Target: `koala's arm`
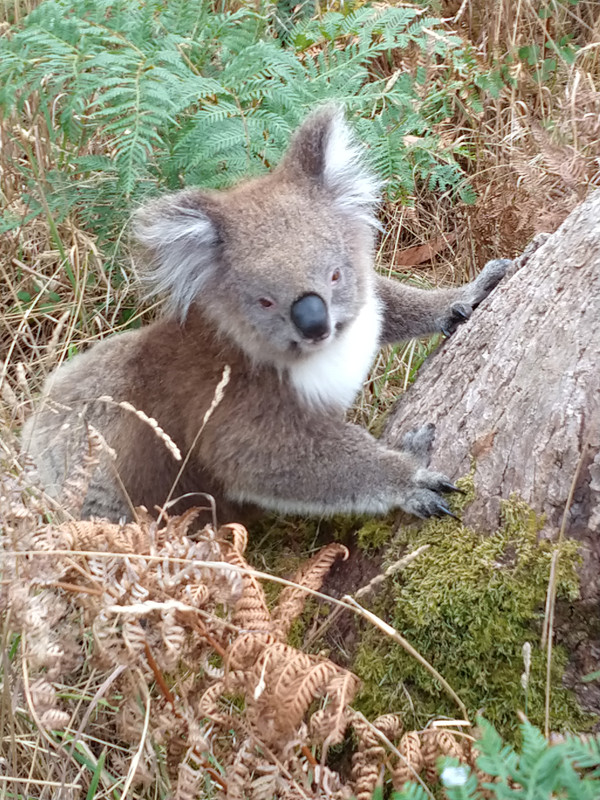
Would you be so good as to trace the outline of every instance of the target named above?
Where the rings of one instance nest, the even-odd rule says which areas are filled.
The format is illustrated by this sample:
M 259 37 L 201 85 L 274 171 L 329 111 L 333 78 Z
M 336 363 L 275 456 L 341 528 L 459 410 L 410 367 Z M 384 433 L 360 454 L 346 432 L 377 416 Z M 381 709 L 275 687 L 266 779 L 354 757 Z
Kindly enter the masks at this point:
M 236 430 L 231 419 L 225 442 L 221 440 L 217 457 L 209 467 L 217 473 L 229 499 L 238 502 L 250 502 L 263 508 L 288 513 L 311 514 L 359 513 L 380 514 L 398 507 L 421 518 L 452 513 L 441 494 L 455 489 L 447 477 L 427 469 L 434 433 L 434 426 L 430 425 L 408 434 L 402 443 L 403 451 L 388 448 L 360 428 L 336 418 L 316 415 L 286 429 L 284 443 L 277 433 L 278 424 L 259 421 L 251 433 L 243 426 Z M 214 452 L 208 435 L 205 442 L 207 453 Z
M 459 324 L 469 318 L 476 306 L 486 297 L 505 275 L 511 261 L 504 259 L 489 261 L 475 280 L 461 287 L 427 290 L 419 289 L 379 275 L 376 284 L 376 291 L 383 310 L 383 322 L 381 336 L 381 344 L 388 344 L 419 336 L 437 333 L 451 334 Z

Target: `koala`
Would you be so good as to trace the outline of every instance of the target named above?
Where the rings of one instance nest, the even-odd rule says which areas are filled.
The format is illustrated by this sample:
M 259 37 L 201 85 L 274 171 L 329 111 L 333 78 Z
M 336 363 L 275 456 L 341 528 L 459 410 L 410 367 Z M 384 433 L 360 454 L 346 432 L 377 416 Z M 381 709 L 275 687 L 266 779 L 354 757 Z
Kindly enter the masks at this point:
M 451 333 L 503 278 L 510 261 L 490 261 L 474 281 L 459 288 L 420 290 L 381 276 L 373 269 L 379 182 L 366 166 L 341 109 L 327 106 L 310 115 L 295 134 L 280 164 L 270 173 L 217 193 L 189 188 L 152 201 L 134 214 L 133 233 L 143 249 L 142 275 L 149 293 L 165 297 L 163 316 L 142 329 L 113 335 L 56 369 L 47 380 L 42 400 L 24 428 L 24 446 L 36 462 L 40 480 L 56 496 L 87 450 L 89 430 L 100 432 L 106 446 L 93 474 L 82 509 L 84 517 L 131 518 L 135 506 L 161 507 L 169 497 L 183 498 L 175 508 L 198 504 L 199 492 L 215 496 L 221 514 L 234 519 L 240 506 L 298 514 L 383 513 L 397 508 L 422 518 L 452 513 L 443 495 L 456 489 L 447 477 L 428 468 L 434 426 L 408 433 L 398 447 L 390 447 L 344 419 L 381 345 L 437 332 Z M 122 403 L 130 404 L 158 423 L 182 451 L 184 468 L 149 423 Z M 227 365 L 230 376 L 219 403 L 212 402 Z

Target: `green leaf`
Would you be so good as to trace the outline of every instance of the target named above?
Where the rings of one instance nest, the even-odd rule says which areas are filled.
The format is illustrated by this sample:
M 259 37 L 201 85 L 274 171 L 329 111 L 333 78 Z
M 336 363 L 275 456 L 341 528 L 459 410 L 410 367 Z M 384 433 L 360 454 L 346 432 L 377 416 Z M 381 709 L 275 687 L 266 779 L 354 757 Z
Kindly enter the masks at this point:
M 99 784 L 107 753 L 107 748 L 104 747 L 97 761 L 88 789 L 86 800 L 94 800 Z
M 436 57 L 453 59 L 457 70 L 468 77 L 467 106 L 480 108 L 480 94 L 501 83 L 487 80 L 467 48 L 436 19 L 410 7 L 345 7 L 312 18 L 305 14 L 286 18 L 284 40 L 270 15 L 244 6 L 235 11 L 218 12 L 202 0 L 141 3 L 137 0 L 46 0 L 29 13 L 8 39 L 0 39 L 0 110 L 7 119 L 28 104 L 40 116 L 30 121 L 47 131 L 61 164 L 46 174 L 45 197 L 57 221 L 74 212 L 79 222 L 98 237 L 98 245 L 108 252 L 123 238 L 123 226 L 132 208 L 147 194 L 191 184 L 220 189 L 249 174 L 258 174 L 278 163 L 294 129 L 310 110 L 333 99 L 345 105 L 375 165 L 386 181 L 389 198 L 412 197 L 424 183 L 433 192 L 448 192 L 466 201 L 473 199 L 457 160 L 466 154 L 443 146 L 433 130 L 454 112 L 462 81 L 448 82 L 419 66 L 415 77 L 404 71 L 392 84 L 381 64 L 392 65 L 395 54 L 407 48 L 433 49 Z M 15 162 L 27 195 L 28 220 L 44 209 L 35 171 L 27 158 Z M 24 221 L 2 216 L 0 231 L 15 229 Z M 420 146 L 406 146 L 405 137 L 420 137 Z

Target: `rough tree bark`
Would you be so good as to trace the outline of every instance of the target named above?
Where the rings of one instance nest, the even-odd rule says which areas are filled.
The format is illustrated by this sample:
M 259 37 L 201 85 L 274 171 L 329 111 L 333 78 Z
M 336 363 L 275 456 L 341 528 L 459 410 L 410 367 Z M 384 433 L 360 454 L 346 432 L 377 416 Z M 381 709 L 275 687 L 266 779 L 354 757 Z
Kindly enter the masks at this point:
M 535 249 L 536 242 L 514 264 L 514 272 L 500 284 L 475 313 L 423 367 L 416 382 L 393 410 L 383 436 L 395 443 L 402 431 L 432 421 L 437 429 L 432 466 L 455 478 L 468 472 L 474 462 L 476 501 L 464 512 L 463 521 L 481 531 L 493 531 L 499 524 L 500 500 L 516 493 L 547 519 L 543 534 L 555 539 L 567 508 L 565 534 L 581 542 L 581 598 L 576 604 L 559 604 L 555 625 L 556 638 L 571 655 L 564 682 L 575 690 L 583 707 L 600 715 L 600 682 L 581 679 L 599 668 L 600 654 L 600 191 L 596 191 L 568 217 L 559 230 Z
M 465 513 L 465 522 L 483 531 L 493 531 L 499 523 L 500 499 L 517 492 L 533 509 L 546 515 L 546 534 L 552 536 L 560 527 L 576 472 L 578 476 L 567 520 L 567 534 L 583 542 L 582 601 L 595 604 L 600 599 L 600 191 L 596 192 L 570 215 L 562 226 L 527 258 L 527 253 L 515 262 L 516 271 L 503 281 L 463 327 L 426 363 L 417 380 L 395 408 L 386 427 L 385 438 L 395 441 L 402 430 L 432 421 L 437 429 L 432 466 L 455 478 L 468 472 L 474 459 L 476 500 Z

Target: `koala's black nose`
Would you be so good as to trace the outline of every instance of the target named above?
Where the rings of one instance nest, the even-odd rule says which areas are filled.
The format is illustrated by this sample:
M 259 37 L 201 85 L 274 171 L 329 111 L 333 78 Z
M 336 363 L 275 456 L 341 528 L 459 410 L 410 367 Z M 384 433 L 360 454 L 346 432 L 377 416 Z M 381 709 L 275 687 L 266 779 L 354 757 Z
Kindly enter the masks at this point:
M 312 293 L 305 295 L 293 303 L 291 307 L 291 317 L 293 322 L 304 338 L 308 339 L 317 340 L 325 338 L 329 333 L 330 329 L 329 318 L 327 307 L 323 299 L 317 294 Z

